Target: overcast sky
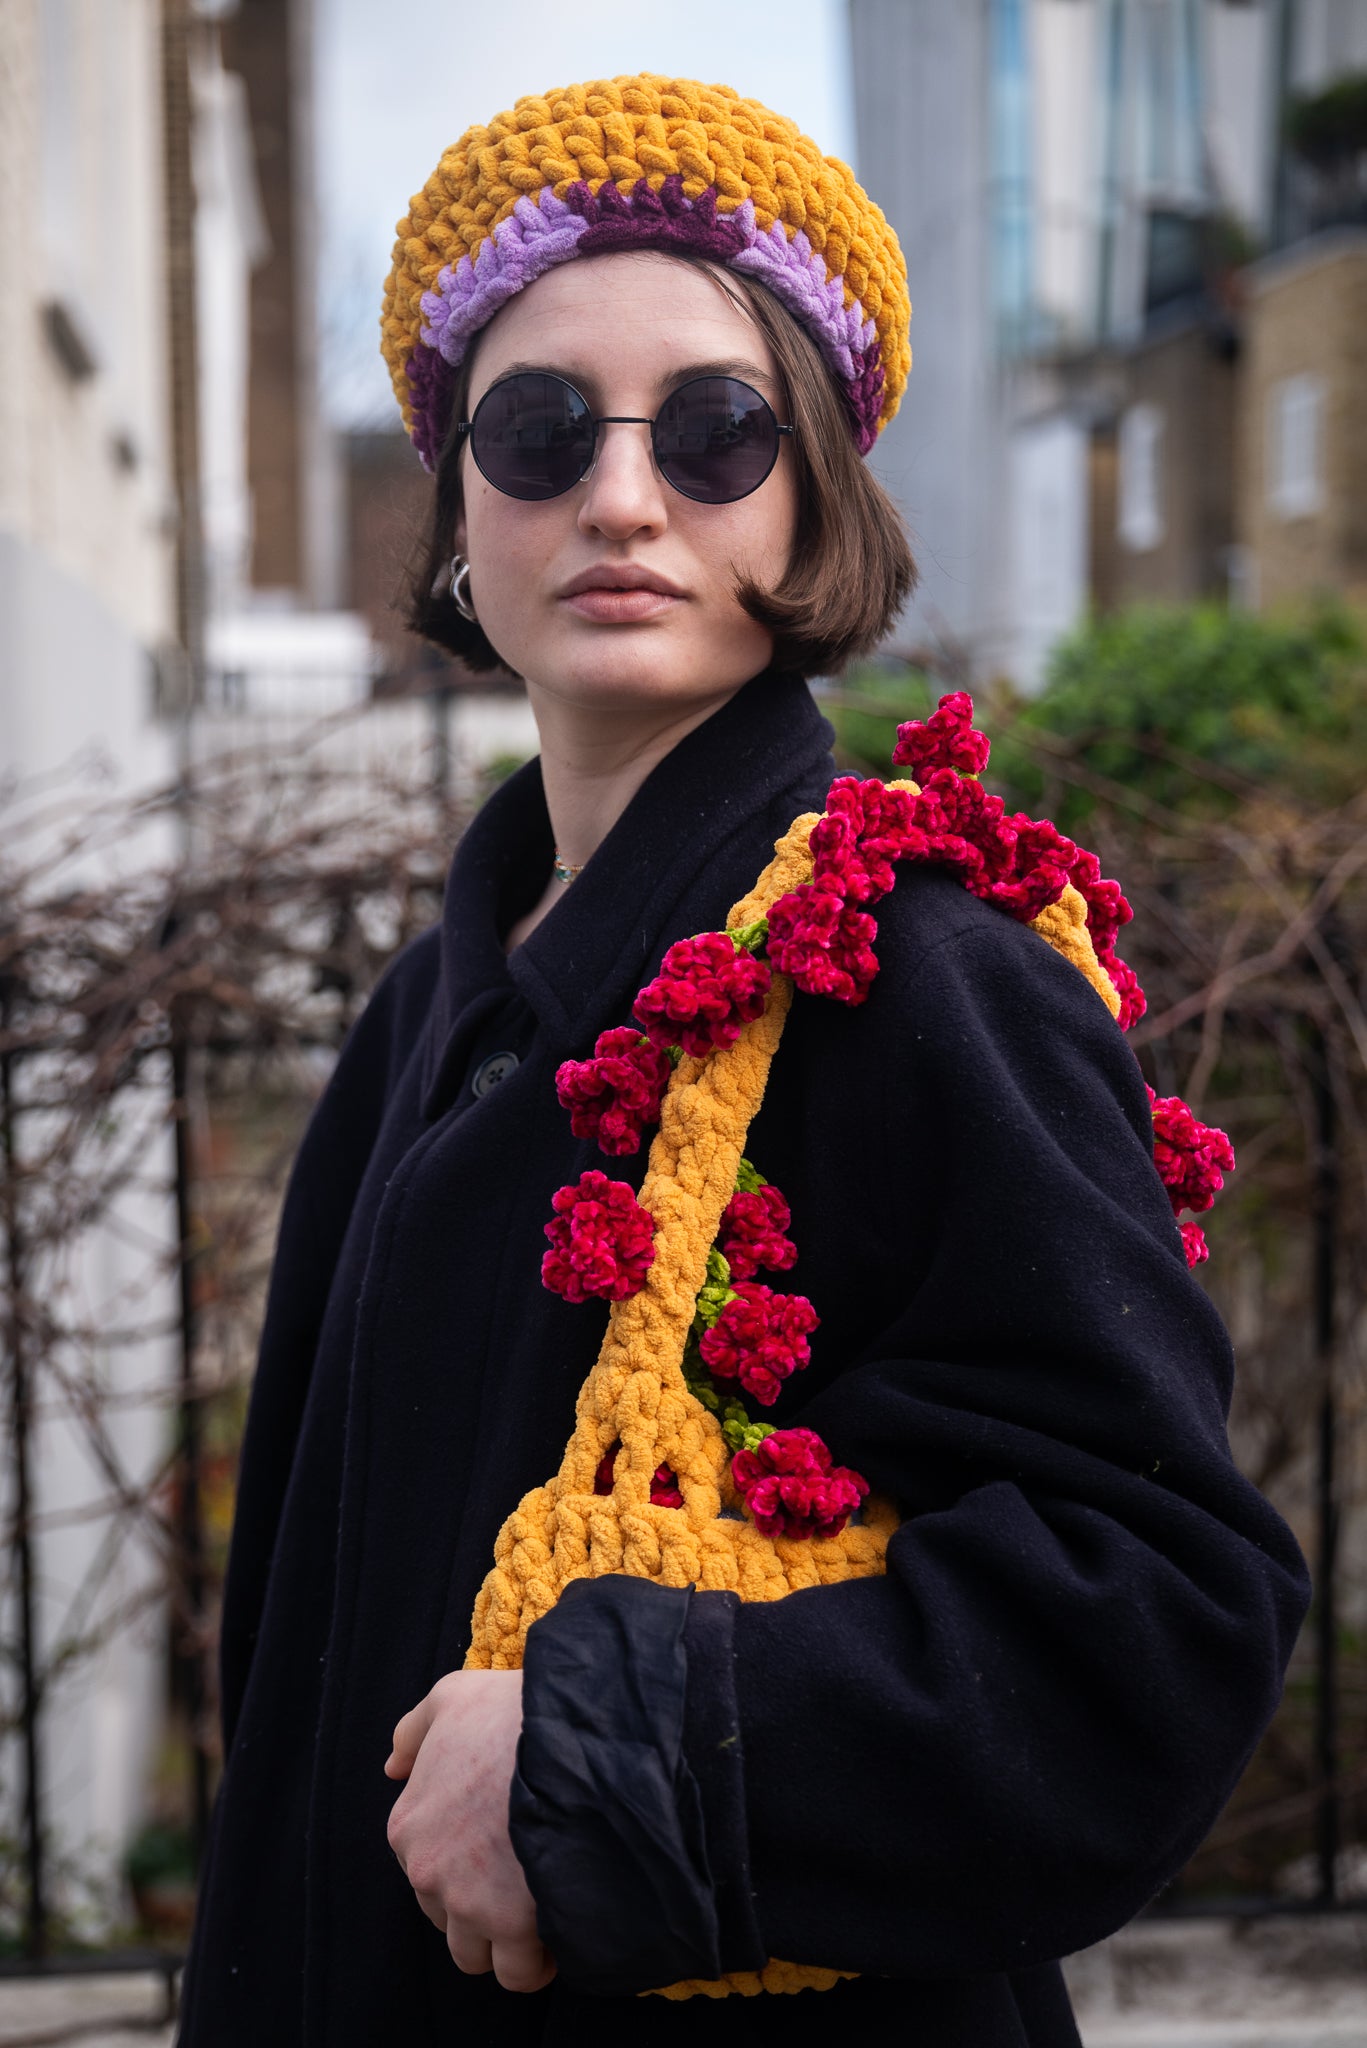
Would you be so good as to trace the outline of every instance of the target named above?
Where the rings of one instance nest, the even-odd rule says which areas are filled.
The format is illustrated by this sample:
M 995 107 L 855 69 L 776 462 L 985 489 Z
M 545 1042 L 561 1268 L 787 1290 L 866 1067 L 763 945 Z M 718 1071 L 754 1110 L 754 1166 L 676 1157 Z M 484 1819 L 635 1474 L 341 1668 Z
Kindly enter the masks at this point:
M 845 0 L 688 0 L 683 8 L 648 0 L 593 0 L 584 8 L 543 0 L 401 0 L 316 0 L 318 33 L 317 139 L 322 211 L 322 304 L 325 381 L 331 415 L 343 424 L 384 425 L 392 416 L 393 401 L 378 350 L 378 310 L 397 222 L 448 146 L 472 123 L 488 119 L 526 93 L 602 76 L 646 70 L 725 83 L 797 121 L 826 152 L 853 159 Z

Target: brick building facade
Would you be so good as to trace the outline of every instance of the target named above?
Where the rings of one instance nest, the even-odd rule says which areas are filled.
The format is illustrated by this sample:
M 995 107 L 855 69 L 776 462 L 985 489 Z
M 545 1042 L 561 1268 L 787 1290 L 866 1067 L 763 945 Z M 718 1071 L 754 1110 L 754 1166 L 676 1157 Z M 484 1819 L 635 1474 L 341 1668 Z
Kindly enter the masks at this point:
M 1239 376 L 1237 343 L 1225 321 L 1187 312 L 1160 325 L 1126 358 L 1120 372 L 1121 407 L 1094 435 L 1091 560 L 1093 600 L 1103 609 L 1145 600 L 1190 601 L 1227 592 L 1234 521 L 1234 450 Z
M 1236 531 L 1249 565 L 1253 599 L 1261 608 L 1331 589 L 1359 601 L 1367 599 L 1367 228 L 1334 229 L 1270 257 L 1246 273 L 1248 292 L 1243 362 L 1239 379 Z

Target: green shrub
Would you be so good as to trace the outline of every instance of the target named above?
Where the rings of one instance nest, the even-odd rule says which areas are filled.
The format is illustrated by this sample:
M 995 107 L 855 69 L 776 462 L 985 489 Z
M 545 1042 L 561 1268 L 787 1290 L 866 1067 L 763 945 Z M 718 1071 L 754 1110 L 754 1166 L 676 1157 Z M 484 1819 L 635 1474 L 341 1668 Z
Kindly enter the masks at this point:
M 1089 621 L 1056 648 L 1042 693 L 990 728 L 994 745 L 988 780 L 1022 809 L 1049 814 L 1066 831 L 1084 830 L 1098 804 L 1098 783 L 1110 783 L 1148 804 L 1214 818 L 1230 814 L 1252 795 L 1278 792 L 1322 806 L 1346 802 L 1367 782 L 1367 643 L 1357 619 L 1341 605 L 1325 603 L 1303 618 L 1264 618 L 1211 606 L 1136 609 Z

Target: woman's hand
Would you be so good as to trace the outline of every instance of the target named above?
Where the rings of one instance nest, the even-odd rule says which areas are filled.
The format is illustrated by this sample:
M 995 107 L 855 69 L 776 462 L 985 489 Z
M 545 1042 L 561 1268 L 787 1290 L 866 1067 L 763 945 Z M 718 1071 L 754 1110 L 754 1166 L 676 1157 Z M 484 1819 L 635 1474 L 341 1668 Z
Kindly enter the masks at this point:
M 556 1967 L 537 1935 L 534 1901 L 511 1843 L 508 1824 L 509 1794 L 521 1724 L 521 1672 L 469 1671 L 447 1674 L 396 1726 L 385 1774 L 408 1781 L 389 1815 L 388 1839 L 427 1917 L 444 1932 L 455 1965 L 471 1975 L 493 1971 L 506 1990 L 539 1991 L 554 1977 Z

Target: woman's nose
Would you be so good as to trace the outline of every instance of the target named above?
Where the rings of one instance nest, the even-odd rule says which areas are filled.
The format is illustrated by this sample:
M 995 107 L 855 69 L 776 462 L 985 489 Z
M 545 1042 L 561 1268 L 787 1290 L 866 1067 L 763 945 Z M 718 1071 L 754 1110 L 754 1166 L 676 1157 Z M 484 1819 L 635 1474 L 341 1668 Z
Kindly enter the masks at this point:
M 640 532 L 662 532 L 669 522 L 664 486 L 654 462 L 649 420 L 600 423 L 595 459 L 586 479 L 578 520 L 580 531 L 596 531 L 616 541 Z

